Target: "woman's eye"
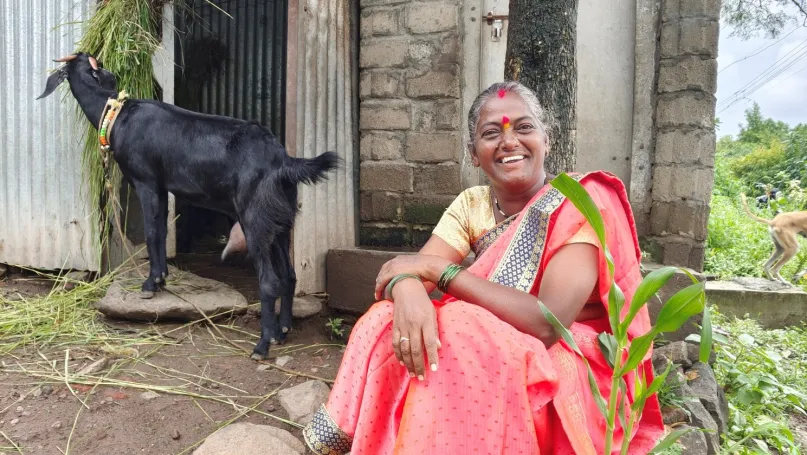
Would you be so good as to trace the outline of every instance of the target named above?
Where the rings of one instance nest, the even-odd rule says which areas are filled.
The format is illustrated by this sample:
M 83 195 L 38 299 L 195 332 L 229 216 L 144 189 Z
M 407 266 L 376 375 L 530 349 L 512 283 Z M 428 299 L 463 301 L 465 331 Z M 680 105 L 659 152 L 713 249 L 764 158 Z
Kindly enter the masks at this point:
M 488 138 L 493 137 L 498 134 L 498 131 L 496 130 L 488 130 L 484 132 L 483 131 L 482 137 Z
M 523 124 L 518 127 L 519 132 L 520 131 L 529 131 L 534 129 L 534 126 L 530 124 Z

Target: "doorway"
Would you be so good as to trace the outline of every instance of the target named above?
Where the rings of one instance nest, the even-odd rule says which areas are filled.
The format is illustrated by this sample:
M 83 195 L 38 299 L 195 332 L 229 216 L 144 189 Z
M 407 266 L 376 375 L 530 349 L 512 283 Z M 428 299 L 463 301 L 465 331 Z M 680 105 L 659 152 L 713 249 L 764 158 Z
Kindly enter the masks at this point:
M 174 44 L 174 101 L 177 106 L 202 113 L 226 116 L 257 122 L 268 128 L 285 146 L 285 95 L 288 0 L 186 0 L 174 8 L 174 21 L 177 37 Z M 257 287 L 251 261 L 240 255 L 223 265 L 219 258 L 232 226 L 236 221 L 221 213 L 188 205 L 180 200 L 176 200 L 176 212 L 178 216 L 176 231 L 178 264 L 200 275 L 212 278 L 221 278 L 222 268 L 242 268 L 251 287 Z

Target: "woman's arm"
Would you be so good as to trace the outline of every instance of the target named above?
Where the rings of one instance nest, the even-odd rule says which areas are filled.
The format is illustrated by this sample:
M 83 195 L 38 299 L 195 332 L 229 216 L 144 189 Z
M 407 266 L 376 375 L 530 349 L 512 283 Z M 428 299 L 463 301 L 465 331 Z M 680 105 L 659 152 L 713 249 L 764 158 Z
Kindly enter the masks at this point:
M 547 265 L 542 278 L 538 298 L 530 294 L 480 278 L 468 272 L 462 272 L 449 283 L 448 292 L 458 299 L 481 306 L 521 331 L 539 339 L 548 347 L 558 341 L 559 336 L 540 310 L 538 299 L 567 327 L 575 321 L 598 282 L 598 248 L 589 244 L 570 244 L 560 248 Z M 448 264 L 436 260 L 431 263 L 430 279 L 437 281 Z
M 542 278 L 538 298 L 525 292 L 489 281 L 467 272 L 461 272 L 450 282 L 448 290 L 450 294 L 460 300 L 481 306 L 516 328 L 541 340 L 548 347 L 555 343 L 559 336 L 544 317 L 536 300 L 541 300 L 565 326 L 571 325 L 578 316 L 598 281 L 598 250 L 594 245 L 581 243 L 566 245 L 558 250 L 547 265 Z M 414 280 L 402 280 L 393 287 L 393 298 L 411 293 L 415 286 L 426 286 L 427 292 L 433 290 L 442 273 L 449 264 L 458 262 L 458 254 L 451 260 L 442 255 L 425 256 L 425 251 L 439 251 L 446 255 L 446 250 L 441 250 L 441 241 L 449 251 L 455 251 L 439 238 L 433 237 L 431 248 L 409 258 L 410 264 L 397 263 L 379 273 L 382 282 L 387 282 L 390 277 L 404 269 L 419 274 L 424 280 L 424 284 Z
M 430 262 L 436 257 L 445 260 L 445 264 L 455 263 L 460 264 L 464 259 L 459 253 L 446 242 L 436 235 L 432 235 L 427 242 L 416 255 L 401 255 L 384 264 L 380 270 L 378 276 L 379 280 L 376 281 L 375 297 L 378 301 L 384 298 L 384 288 L 389 280 L 383 281 L 378 281 L 384 276 L 394 267 L 397 271 L 389 278 L 398 273 L 414 273 L 424 278 L 423 270 L 429 267 Z M 404 280 L 394 286 L 394 290 L 397 290 L 400 285 L 402 288 L 409 286 L 401 286 L 405 282 L 409 285 L 414 285 L 414 283 L 425 288 L 427 296 L 436 288 L 436 280 L 433 282 L 424 279 L 423 283 L 419 283 L 415 280 Z M 398 270 L 402 268 L 411 270 L 408 272 Z

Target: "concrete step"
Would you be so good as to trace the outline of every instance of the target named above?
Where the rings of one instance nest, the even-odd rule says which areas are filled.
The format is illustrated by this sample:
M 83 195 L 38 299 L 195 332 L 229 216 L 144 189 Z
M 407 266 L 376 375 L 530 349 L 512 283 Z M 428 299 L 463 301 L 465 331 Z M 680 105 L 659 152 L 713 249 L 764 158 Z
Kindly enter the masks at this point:
M 707 300 L 711 305 L 715 305 L 722 314 L 739 318 L 749 317 L 757 320 L 764 327 L 770 329 L 783 328 L 791 326 L 799 326 L 807 321 L 807 294 L 800 288 L 779 282 L 760 278 L 743 277 L 725 281 L 716 281 L 708 282 L 706 288 Z

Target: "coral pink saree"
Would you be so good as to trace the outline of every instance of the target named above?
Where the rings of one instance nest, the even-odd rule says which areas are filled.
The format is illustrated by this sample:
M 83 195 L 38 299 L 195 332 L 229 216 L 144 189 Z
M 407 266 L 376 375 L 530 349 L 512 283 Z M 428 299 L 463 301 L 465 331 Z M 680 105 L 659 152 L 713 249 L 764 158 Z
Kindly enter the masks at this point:
M 547 349 L 542 342 L 513 328 L 485 309 L 447 296 L 436 302 L 440 342 L 439 371 L 427 371 L 424 382 L 411 377 L 392 352 L 392 302 L 378 302 L 359 320 L 352 333 L 331 396 L 304 431 L 305 441 L 315 453 L 365 455 L 390 454 L 602 454 L 604 449 L 605 421 L 596 406 L 588 384 L 586 366 L 562 340 Z M 545 266 L 557 250 L 585 224 L 585 217 L 550 184 L 543 188 L 516 218 L 491 230 L 480 241 L 485 244 L 469 272 L 487 279 L 537 295 Z M 640 255 L 633 218 L 623 184 L 614 175 L 600 172 L 576 176 L 599 207 L 606 225 L 608 246 L 614 260 L 616 280 L 629 302 L 640 280 Z M 571 326 L 576 342 L 591 365 L 602 395 L 609 397 L 612 371 L 600 352 L 596 335 L 610 330 L 606 314 L 602 319 L 577 322 Z M 649 399 L 631 445 L 629 454 L 646 454 L 664 433 L 657 398 Z M 604 254 L 601 249 L 598 293 L 602 302 L 606 302 L 610 283 Z M 651 327 L 646 307 L 635 319 L 628 332 L 631 338 L 644 333 Z M 653 373 L 649 354 L 640 367 L 651 381 Z M 622 431 L 617 422 L 615 454 L 621 445 Z M 629 401 L 633 401 L 634 384 L 628 381 Z

